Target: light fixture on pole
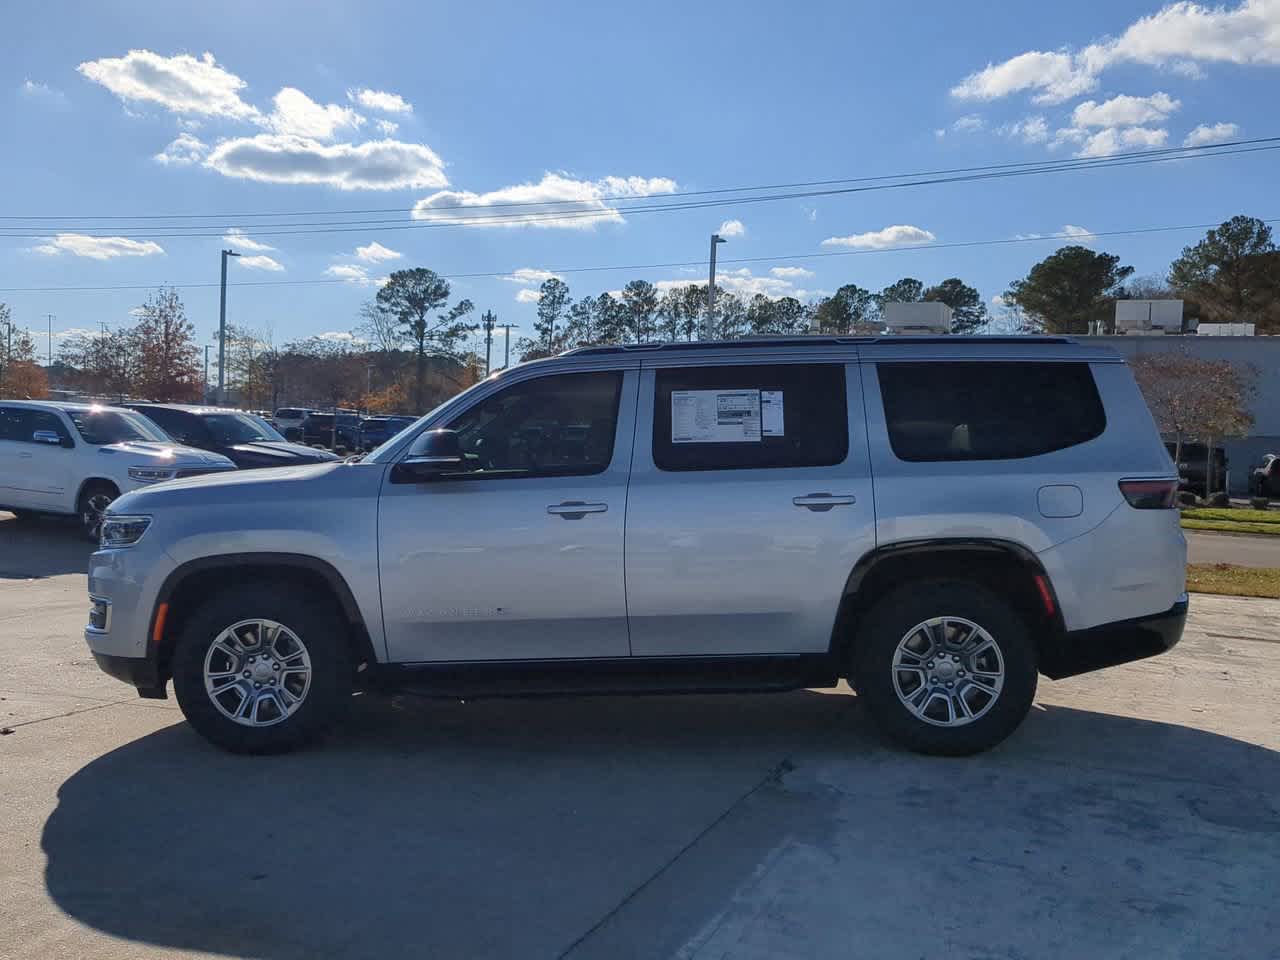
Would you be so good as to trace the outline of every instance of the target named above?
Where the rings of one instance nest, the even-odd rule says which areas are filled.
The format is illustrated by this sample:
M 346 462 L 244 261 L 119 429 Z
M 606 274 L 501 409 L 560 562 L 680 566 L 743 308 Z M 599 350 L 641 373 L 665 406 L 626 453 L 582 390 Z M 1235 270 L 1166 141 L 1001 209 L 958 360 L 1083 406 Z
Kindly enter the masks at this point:
M 227 257 L 240 257 L 240 254 L 228 249 L 222 249 L 221 254 L 220 315 L 219 324 L 218 396 L 217 401 L 222 404 L 226 403 L 225 382 L 226 315 Z
M 715 293 L 717 246 L 727 241 L 718 234 L 712 234 L 710 240 L 710 262 L 707 309 L 701 336 L 701 340 L 711 340 L 713 333 L 714 323 Z

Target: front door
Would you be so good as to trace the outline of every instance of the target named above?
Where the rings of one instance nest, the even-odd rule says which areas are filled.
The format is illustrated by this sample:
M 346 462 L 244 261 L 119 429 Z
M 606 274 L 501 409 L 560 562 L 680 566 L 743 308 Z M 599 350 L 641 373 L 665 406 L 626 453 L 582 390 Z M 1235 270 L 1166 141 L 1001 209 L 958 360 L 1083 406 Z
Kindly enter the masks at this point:
M 857 559 L 874 547 L 874 514 L 858 367 L 854 361 L 650 367 L 648 359 L 641 381 L 635 456 L 628 503 L 626 568 L 632 651 L 635 656 L 730 656 L 826 652 L 845 583 Z
M 384 478 L 379 513 L 380 578 L 388 652 L 393 662 L 473 661 L 626 657 L 629 650 L 623 575 L 623 537 L 638 371 L 606 370 L 527 377 L 479 398 L 447 422 L 432 425 L 456 430 L 468 462 L 465 470 L 428 481 L 397 483 L 394 469 Z

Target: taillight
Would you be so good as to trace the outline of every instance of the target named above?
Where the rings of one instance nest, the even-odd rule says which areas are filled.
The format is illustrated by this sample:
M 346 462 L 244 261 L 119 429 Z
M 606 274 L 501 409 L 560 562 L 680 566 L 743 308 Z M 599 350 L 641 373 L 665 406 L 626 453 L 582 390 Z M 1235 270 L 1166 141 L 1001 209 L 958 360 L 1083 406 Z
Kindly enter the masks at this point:
M 1137 509 L 1171 509 L 1175 507 L 1179 481 L 1175 479 L 1165 480 L 1119 480 L 1120 491 L 1130 506 Z

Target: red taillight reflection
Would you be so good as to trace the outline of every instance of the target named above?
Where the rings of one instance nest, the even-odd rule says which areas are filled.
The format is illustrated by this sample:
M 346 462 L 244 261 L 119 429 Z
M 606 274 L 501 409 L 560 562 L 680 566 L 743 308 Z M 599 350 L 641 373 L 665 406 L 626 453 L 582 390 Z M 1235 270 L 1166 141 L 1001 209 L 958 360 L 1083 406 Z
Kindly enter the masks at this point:
M 1130 506 L 1139 509 L 1171 509 L 1175 507 L 1178 487 L 1178 480 L 1120 480 L 1119 485 L 1120 491 Z

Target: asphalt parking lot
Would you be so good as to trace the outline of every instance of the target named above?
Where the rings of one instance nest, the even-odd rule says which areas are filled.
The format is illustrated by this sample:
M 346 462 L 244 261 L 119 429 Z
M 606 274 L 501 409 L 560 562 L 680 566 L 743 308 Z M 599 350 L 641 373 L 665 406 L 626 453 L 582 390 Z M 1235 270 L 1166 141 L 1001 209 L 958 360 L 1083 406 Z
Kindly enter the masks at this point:
M 13 731 L 0 737 L 0 957 L 639 957 L 1280 957 L 1280 923 L 1273 905 L 1280 832 L 1280 602 L 1196 596 L 1183 645 L 1165 657 L 1042 687 L 1037 706 L 1021 731 L 994 752 L 965 760 L 923 759 L 882 745 L 848 691 L 714 697 L 452 702 L 356 698 L 344 729 L 319 748 L 276 759 L 221 754 L 188 731 L 172 701 L 142 701 L 97 670 L 82 643 L 87 546 L 59 527 L 20 527 L 0 514 L 0 725 Z

